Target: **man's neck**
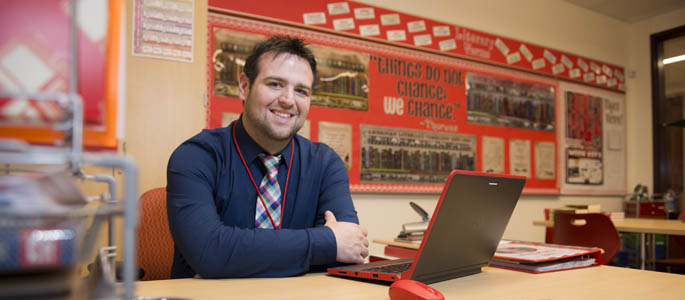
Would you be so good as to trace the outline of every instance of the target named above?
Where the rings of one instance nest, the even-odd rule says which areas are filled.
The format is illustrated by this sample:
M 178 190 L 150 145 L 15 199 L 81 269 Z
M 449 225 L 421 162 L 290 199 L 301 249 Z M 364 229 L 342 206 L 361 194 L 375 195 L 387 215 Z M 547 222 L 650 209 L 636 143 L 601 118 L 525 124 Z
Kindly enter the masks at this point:
M 281 152 L 288 144 L 291 140 L 281 141 L 273 140 L 258 130 L 254 129 L 243 119 L 243 126 L 248 135 L 262 148 L 270 155 L 274 155 Z

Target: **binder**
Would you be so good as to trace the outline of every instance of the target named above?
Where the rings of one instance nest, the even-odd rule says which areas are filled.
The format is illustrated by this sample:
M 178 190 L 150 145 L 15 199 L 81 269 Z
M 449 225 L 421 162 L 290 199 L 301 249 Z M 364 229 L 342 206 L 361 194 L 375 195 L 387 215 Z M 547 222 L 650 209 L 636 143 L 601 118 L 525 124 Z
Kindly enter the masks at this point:
M 542 273 L 574 269 L 583 268 L 601 265 L 601 256 L 602 250 L 598 248 L 581 247 L 539 243 L 525 242 L 502 240 L 499 245 L 489 266 L 532 273 Z
M 399 258 L 411 258 L 415 257 L 418 252 L 418 250 L 409 248 L 399 247 L 400 246 L 387 245 L 384 249 L 384 255 L 389 256 L 391 256 Z

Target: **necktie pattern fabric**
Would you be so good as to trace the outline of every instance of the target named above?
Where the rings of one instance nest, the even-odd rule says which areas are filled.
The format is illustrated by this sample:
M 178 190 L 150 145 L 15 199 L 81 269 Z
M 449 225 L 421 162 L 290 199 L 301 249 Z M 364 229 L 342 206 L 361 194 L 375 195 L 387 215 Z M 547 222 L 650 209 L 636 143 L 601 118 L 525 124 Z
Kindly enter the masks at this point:
M 281 156 L 270 156 L 262 153 L 258 156 L 263 162 L 266 168 L 266 174 L 260 184 L 259 191 L 264 201 L 263 203 L 258 194 L 256 206 L 255 225 L 258 228 L 267 228 L 274 229 L 274 224 L 276 227 L 280 227 L 281 207 L 281 190 L 277 180 L 278 168 Z M 269 215 L 270 215 L 274 222 L 272 225 Z M 265 204 L 266 208 L 262 205 Z

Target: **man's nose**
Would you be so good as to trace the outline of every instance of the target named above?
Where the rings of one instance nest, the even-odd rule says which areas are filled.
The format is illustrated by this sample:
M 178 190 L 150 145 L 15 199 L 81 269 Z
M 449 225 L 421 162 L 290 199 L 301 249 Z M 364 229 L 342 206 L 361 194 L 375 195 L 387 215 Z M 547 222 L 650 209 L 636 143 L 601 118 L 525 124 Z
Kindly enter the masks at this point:
M 287 89 L 283 89 L 283 91 L 278 100 L 280 105 L 286 108 L 293 106 L 295 102 L 295 93 L 294 88 L 285 88 Z

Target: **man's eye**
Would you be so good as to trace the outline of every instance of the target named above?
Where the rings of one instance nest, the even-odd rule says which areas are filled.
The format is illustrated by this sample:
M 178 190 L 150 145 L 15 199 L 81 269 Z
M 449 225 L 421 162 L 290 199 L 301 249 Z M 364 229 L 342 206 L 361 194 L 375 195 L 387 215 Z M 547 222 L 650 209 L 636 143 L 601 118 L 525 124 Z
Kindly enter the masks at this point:
M 296 92 L 301 95 L 305 96 L 309 96 L 309 90 L 303 89 L 296 89 Z
M 282 85 L 278 82 L 270 82 L 266 84 L 269 86 L 272 87 L 281 87 Z

